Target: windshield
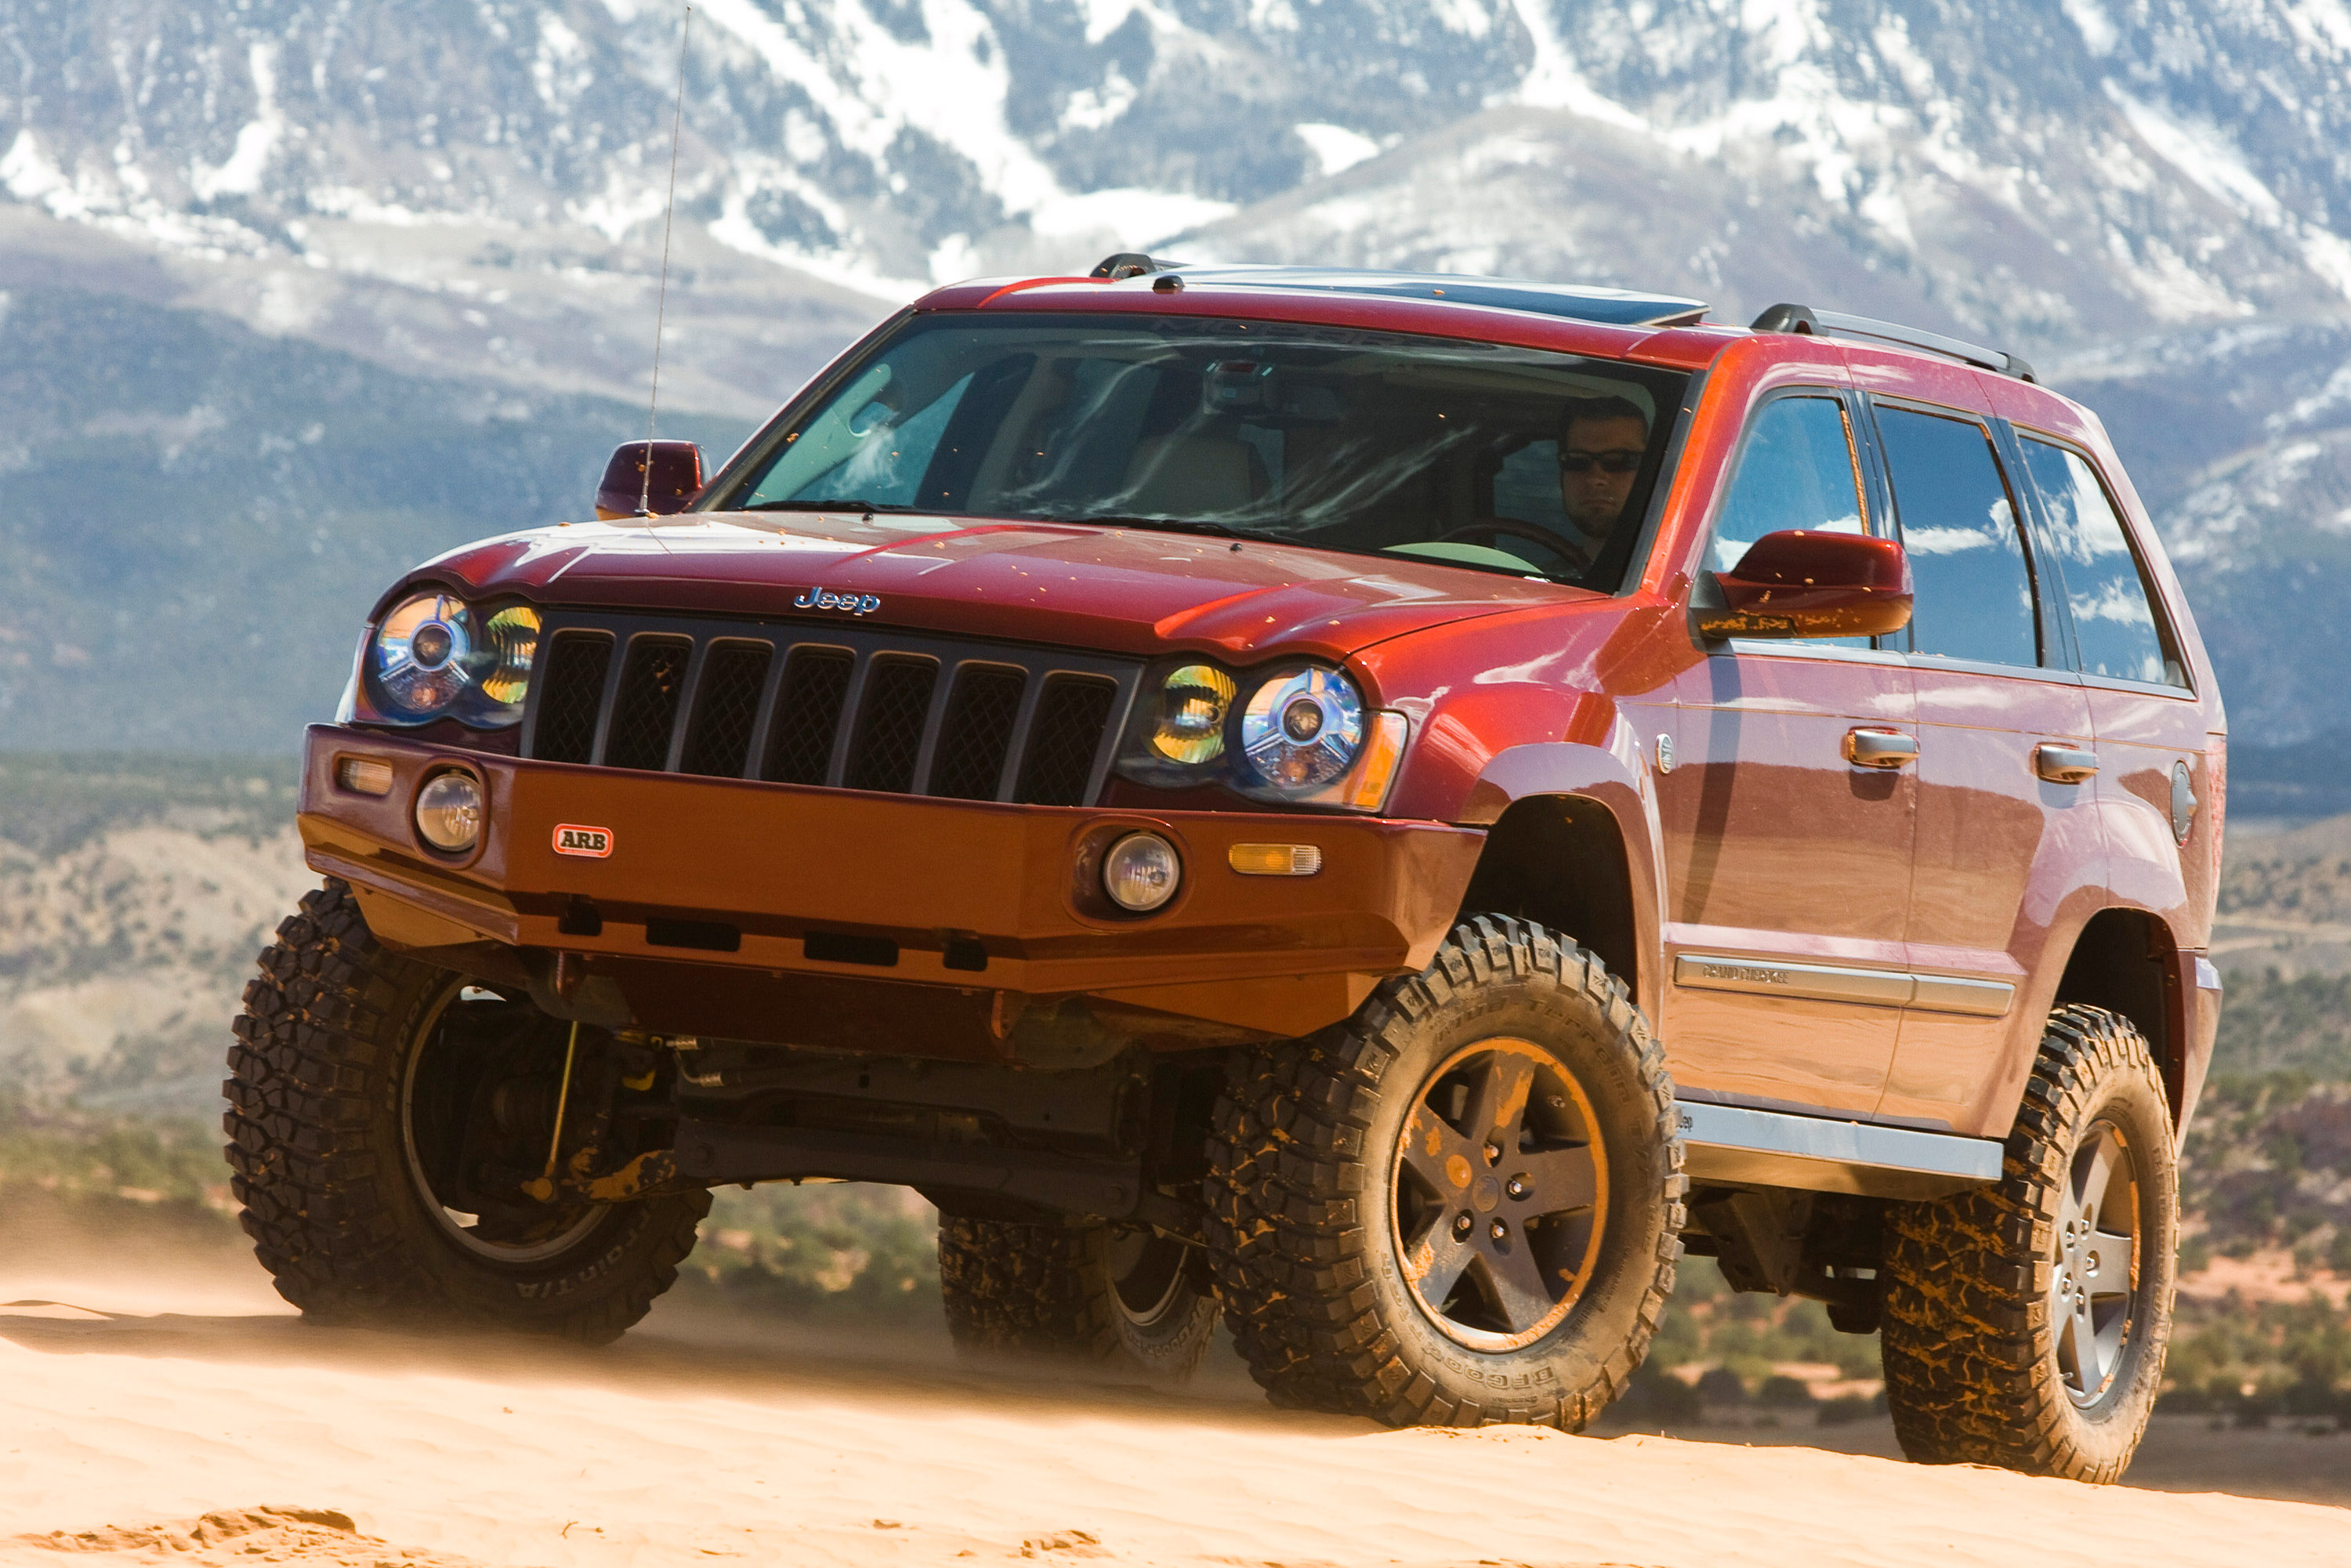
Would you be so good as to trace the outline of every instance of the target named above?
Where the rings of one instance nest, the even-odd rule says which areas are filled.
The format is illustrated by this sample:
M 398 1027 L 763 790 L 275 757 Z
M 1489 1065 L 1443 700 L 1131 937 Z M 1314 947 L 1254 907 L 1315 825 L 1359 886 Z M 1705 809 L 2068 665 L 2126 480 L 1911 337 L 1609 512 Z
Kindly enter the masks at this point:
M 713 509 L 874 508 L 958 517 L 1119 523 L 1261 538 L 1350 552 L 1402 555 L 1613 591 L 1624 578 L 1687 377 L 1646 367 L 1517 348 L 1331 328 L 1211 319 L 1011 315 L 915 317 L 849 371 L 830 393 L 764 434 L 757 456 L 713 499 Z

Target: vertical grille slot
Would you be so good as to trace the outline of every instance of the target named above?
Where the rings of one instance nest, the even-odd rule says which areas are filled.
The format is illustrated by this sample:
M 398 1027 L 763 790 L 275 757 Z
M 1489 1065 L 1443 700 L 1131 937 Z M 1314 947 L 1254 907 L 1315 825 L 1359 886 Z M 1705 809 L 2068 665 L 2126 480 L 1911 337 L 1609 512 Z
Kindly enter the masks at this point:
M 845 785 L 852 789 L 900 793 L 910 792 L 939 665 L 935 660 L 884 655 L 871 662 L 862 700 Z
M 770 739 L 760 776 L 768 780 L 804 785 L 821 785 L 826 782 L 837 729 L 853 667 L 853 655 L 846 649 L 803 645 L 793 648 L 787 658 L 770 724 Z
M 931 773 L 930 794 L 947 798 L 994 800 L 997 797 L 1028 676 L 1017 668 L 968 664 L 960 669 L 949 696 Z
M 1086 803 L 1089 786 L 1118 687 L 1112 680 L 1059 674 L 1049 680 L 1040 699 L 1014 799 L 1022 803 L 1074 807 Z
M 719 642 L 709 646 L 697 688 L 681 768 L 684 773 L 716 777 L 740 778 L 744 773 L 763 688 L 773 656 L 772 646 L 765 643 Z
M 632 640 L 625 657 L 603 759 L 606 766 L 625 768 L 656 770 L 665 768 L 692 649 L 692 641 L 683 637 L 641 636 Z
M 612 650 L 612 637 L 603 632 L 566 631 L 553 638 L 538 682 L 538 710 L 532 755 L 538 759 L 583 764 L 590 760 L 602 695 Z

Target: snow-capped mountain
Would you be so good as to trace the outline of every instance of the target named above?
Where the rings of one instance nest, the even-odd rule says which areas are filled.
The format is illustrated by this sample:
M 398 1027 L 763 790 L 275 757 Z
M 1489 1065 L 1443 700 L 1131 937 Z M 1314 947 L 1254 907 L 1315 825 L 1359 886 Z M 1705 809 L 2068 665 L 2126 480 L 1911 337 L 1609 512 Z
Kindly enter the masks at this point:
M 1876 276 L 1875 294 L 1973 329 L 2055 341 L 2274 310 L 2341 308 L 2351 282 L 2351 16 L 2339 0 L 2251 0 L 2221 8 L 2179 0 L 701 0 L 685 47 L 680 210 L 688 226 L 735 252 L 888 296 L 941 278 L 1178 238 L 1221 256 L 1338 252 L 1350 259 L 1562 274 L 1735 294 Z M 684 7 L 635 0 L 19 0 L 0 16 L 0 181 L 16 202 L 176 250 L 353 266 L 353 231 L 577 229 L 613 243 L 658 237 Z
M 2231 706 L 2286 738 L 2332 727 L 2351 655 L 2293 651 L 2265 602 L 2351 563 L 2351 9 L 2343 0 L 695 0 L 689 30 L 678 0 L 14 0 L 0 8 L 0 289 L 77 289 L 229 315 L 268 340 L 306 340 L 430 384 L 517 388 L 541 408 L 582 392 L 643 398 L 682 74 L 663 402 L 741 422 L 758 416 L 889 305 L 939 279 L 1009 270 L 1081 269 L 1108 250 L 1143 246 L 1201 260 L 1310 260 L 1567 278 L 1691 293 L 1736 321 L 1781 298 L 1886 316 L 2020 350 L 2104 412 L 2194 581 L 2231 668 L 2308 667 L 2307 697 L 2239 680 Z

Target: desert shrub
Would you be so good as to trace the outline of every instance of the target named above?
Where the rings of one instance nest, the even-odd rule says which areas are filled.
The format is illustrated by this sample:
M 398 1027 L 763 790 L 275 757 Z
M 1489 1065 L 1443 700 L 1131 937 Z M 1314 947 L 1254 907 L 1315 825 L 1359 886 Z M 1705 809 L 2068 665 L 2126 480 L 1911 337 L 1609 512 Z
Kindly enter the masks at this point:
M 939 1312 L 935 1211 L 909 1189 L 853 1184 L 798 1185 L 777 1183 L 751 1189 L 727 1188 L 717 1191 L 696 1249 L 682 1271 L 693 1281 L 740 1305 L 796 1314 L 842 1313 L 910 1321 L 934 1319 Z

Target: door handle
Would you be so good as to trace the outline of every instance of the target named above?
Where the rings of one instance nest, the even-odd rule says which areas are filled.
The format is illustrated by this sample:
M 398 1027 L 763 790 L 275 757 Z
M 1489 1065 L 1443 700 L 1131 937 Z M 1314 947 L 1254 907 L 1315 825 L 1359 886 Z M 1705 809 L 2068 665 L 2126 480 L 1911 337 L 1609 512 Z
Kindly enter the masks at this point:
M 2053 742 L 2037 745 L 2034 754 L 2034 768 L 2038 777 L 2046 781 L 2071 785 L 2083 783 L 2100 771 L 2095 754 L 2086 749 L 2068 744 Z
M 1844 738 L 1843 749 L 1845 759 L 1855 767 L 1880 769 L 1897 769 L 1915 760 L 1918 754 L 1918 744 L 1915 737 L 1896 730 L 1867 727 L 1850 729 Z

